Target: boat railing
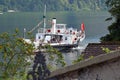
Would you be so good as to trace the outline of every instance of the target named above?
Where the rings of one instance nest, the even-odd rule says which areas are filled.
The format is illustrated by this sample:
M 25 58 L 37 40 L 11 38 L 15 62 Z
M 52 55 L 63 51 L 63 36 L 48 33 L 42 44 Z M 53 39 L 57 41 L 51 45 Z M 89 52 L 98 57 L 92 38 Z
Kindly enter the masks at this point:
M 39 28 L 38 31 L 38 33 L 42 33 L 51 32 L 51 28 L 45 28 L 47 29 L 41 28 Z
M 69 34 L 78 32 L 77 31 L 77 29 L 73 29 L 67 28 L 68 29 L 64 28 L 65 29 L 56 28 L 56 33 L 68 33 Z M 42 28 L 39 28 L 38 31 L 38 33 L 52 33 L 52 29 L 50 28 L 44 28 L 46 29 Z

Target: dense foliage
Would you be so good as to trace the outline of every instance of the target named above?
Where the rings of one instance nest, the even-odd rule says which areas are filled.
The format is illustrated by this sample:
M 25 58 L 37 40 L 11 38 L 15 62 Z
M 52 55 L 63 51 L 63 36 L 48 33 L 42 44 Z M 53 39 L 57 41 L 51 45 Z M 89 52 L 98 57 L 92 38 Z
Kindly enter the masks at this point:
M 29 44 L 24 41 L 22 37 L 21 39 L 19 32 L 17 28 L 14 34 L 11 34 L 6 32 L 2 34 L 0 34 L 0 80 L 2 77 L 2 80 L 7 80 L 7 78 L 11 78 L 11 80 L 14 80 L 15 77 L 13 76 L 17 76 L 17 78 L 21 78 L 20 77 L 25 75 L 26 67 L 31 63 L 29 62 L 28 61 L 28 57 L 30 60 L 30 55 L 34 54 L 33 53 L 33 51 L 34 49 L 32 44 Z
M 44 8 L 44 4 L 48 5 L 47 6 L 47 10 L 50 11 L 67 11 L 76 10 L 74 11 L 79 10 L 105 10 L 106 8 L 105 4 L 104 4 L 106 0 L 0 0 L 0 11 L 16 10 L 17 11 L 43 11 Z
M 48 69 L 54 67 L 53 64 L 58 65 L 62 67 L 64 67 L 66 63 L 64 62 L 64 58 L 61 53 L 57 50 L 53 48 L 49 45 L 45 45 L 43 48 L 43 46 L 39 46 L 39 52 L 35 54 L 34 50 L 35 50 L 33 42 L 29 43 L 25 42 L 23 38 L 21 36 L 18 29 L 16 29 L 14 34 L 5 32 L 5 33 L 0 34 L 0 70 L 0 80 L 26 80 L 27 69 L 28 71 L 29 69 L 33 59 L 33 58 L 31 57 L 35 55 L 32 73 L 33 73 L 32 77 L 40 80 L 42 80 L 47 77 L 45 76 L 50 73 Z M 29 32 L 28 35 L 29 33 L 28 37 L 30 37 L 31 41 L 33 41 L 33 39 Z M 44 52 L 41 52 L 42 51 L 40 50 L 44 50 Z M 37 78 L 36 76 L 34 77 L 34 75 L 37 75 Z M 35 73 L 38 72 L 38 74 Z M 46 56 L 45 54 L 46 52 Z M 47 60 L 47 64 L 46 62 Z M 34 80 L 36 79 L 32 79 Z
M 111 14 L 113 16 L 107 19 L 108 20 L 114 19 L 115 21 L 115 22 L 111 24 L 108 28 L 109 32 L 110 33 L 100 39 L 103 41 L 120 41 L 120 0 L 107 0 L 106 3 L 109 8 L 109 11 Z

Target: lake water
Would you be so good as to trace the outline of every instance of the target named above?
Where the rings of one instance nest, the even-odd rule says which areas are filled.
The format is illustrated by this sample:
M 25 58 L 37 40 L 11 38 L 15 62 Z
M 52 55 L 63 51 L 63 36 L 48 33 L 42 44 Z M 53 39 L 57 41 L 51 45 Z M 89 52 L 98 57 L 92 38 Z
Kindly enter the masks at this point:
M 80 28 L 80 24 L 83 22 L 85 23 L 86 39 L 83 41 L 86 43 L 92 42 L 96 41 L 94 42 L 99 42 L 99 38 L 107 33 L 108 33 L 108 32 L 107 28 L 110 23 L 111 25 L 111 22 L 106 22 L 105 19 L 109 17 L 110 17 L 110 13 L 109 15 L 108 12 L 87 12 L 89 13 L 83 12 L 48 12 L 46 17 L 48 21 L 49 20 L 52 20 L 50 19 L 55 18 L 57 19 L 57 23 L 63 23 L 67 24 L 68 27 L 73 27 L 78 29 Z M 39 12 L 18 12 L 16 13 L 5 13 L 1 15 L 0 16 L 0 33 L 7 31 L 8 32 L 12 32 L 16 29 L 14 28 L 19 28 L 19 29 L 22 35 L 23 32 L 23 29 L 26 28 L 28 30 L 30 30 L 40 22 L 43 18 L 42 19 L 43 13 Z
M 48 12 L 46 17 L 48 21 L 49 20 L 52 20 L 50 19 L 55 18 L 57 19 L 57 23 L 63 23 L 67 24 L 68 27 L 73 27 L 79 29 L 80 27 L 80 25 L 83 21 L 85 25 L 85 27 L 86 37 L 84 41 L 80 43 L 81 46 L 85 46 L 89 43 L 98 42 L 100 41 L 99 38 L 107 34 L 108 32 L 107 27 L 112 23 L 110 22 L 106 22 L 105 19 L 111 16 L 110 15 L 108 12 L 86 12 L 88 13 L 84 12 Z M 17 27 L 20 30 L 21 34 L 22 36 L 23 34 L 23 30 L 25 27 L 28 31 L 30 30 L 40 22 L 43 18 L 41 17 L 43 17 L 43 13 L 41 12 L 18 12 L 14 13 L 5 13 L 1 15 L 0 16 L 0 33 L 5 32 L 13 32 Z M 76 52 L 76 50 L 72 50 L 69 52 L 63 52 L 63 54 L 65 58 L 69 65 L 70 63 L 71 65 L 71 60 L 76 59 L 76 58 L 81 51 L 80 50 L 79 48 Z M 65 54 L 68 53 L 70 54 Z

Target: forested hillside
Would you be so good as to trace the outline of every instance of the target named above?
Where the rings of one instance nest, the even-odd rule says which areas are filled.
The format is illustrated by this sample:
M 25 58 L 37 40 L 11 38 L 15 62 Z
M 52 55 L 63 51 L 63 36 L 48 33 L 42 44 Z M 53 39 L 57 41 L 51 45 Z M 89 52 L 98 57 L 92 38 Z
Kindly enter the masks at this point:
M 48 5 L 47 6 L 47 10 L 50 11 L 71 11 L 75 10 L 73 11 L 86 10 L 106 10 L 105 1 L 107 0 L 0 0 L 0 11 L 4 11 L 5 12 L 9 10 L 24 11 L 43 11 L 44 7 L 44 4 Z

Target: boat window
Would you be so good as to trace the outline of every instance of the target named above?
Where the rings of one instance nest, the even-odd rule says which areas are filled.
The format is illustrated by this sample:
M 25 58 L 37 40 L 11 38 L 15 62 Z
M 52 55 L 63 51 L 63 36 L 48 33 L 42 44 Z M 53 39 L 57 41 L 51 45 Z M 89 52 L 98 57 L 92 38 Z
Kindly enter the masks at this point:
M 61 25 L 57 25 L 57 28 L 60 29 L 63 27 Z
M 57 43 L 56 38 L 52 38 L 51 41 L 51 43 L 56 43 L 56 41 Z
M 64 40 L 62 38 L 64 37 L 60 36 L 60 41 Z
M 65 37 L 65 40 L 67 40 L 67 37 Z
M 70 30 L 70 35 L 72 32 L 72 30 Z
M 56 25 L 57 29 L 61 29 L 65 28 L 65 25 L 63 24 L 58 24 Z
M 41 38 L 39 35 L 39 40 Z

